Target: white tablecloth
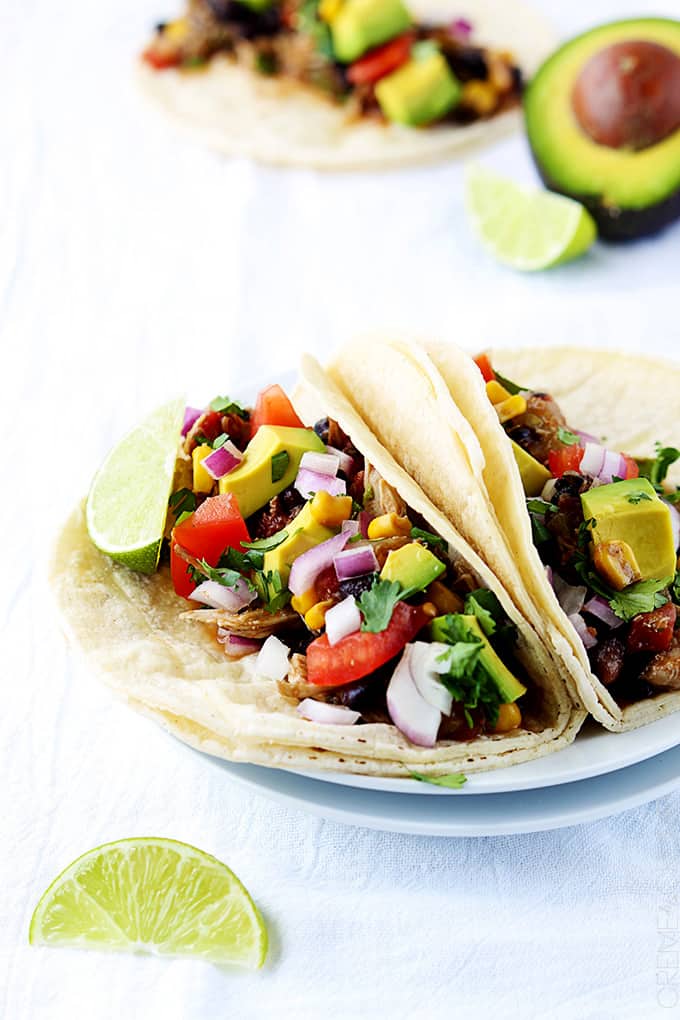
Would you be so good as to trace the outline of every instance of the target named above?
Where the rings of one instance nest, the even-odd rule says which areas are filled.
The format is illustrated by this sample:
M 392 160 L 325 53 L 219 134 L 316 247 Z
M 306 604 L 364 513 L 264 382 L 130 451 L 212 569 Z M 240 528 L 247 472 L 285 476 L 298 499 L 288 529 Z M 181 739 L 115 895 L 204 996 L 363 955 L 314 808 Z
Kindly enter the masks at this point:
M 448 841 L 383 834 L 327 823 L 245 792 L 74 669 L 52 620 L 43 576 L 48 538 L 59 518 L 82 491 L 109 445 L 147 409 L 185 386 L 196 401 L 236 389 L 243 378 L 276 379 L 306 347 L 323 353 L 349 334 L 388 325 L 480 343 L 585 343 L 673 353 L 679 342 L 680 229 L 627 248 L 596 247 L 586 259 L 551 274 L 522 278 L 492 263 L 474 241 L 464 216 L 459 164 L 387 175 L 325 177 L 309 172 L 282 173 L 222 160 L 182 140 L 140 103 L 131 82 L 131 58 L 153 20 L 173 12 L 159 0 L 50 3 L 45 0 L 6 0 L 0 15 L 0 308 L 3 441 L 0 750 L 0 1013 L 9 1020 L 147 1018 L 405 1018 L 643 1018 L 680 1012 L 680 997 L 660 983 L 678 978 L 660 930 L 678 925 L 677 882 L 680 795 L 589 827 L 521 837 Z M 247 884 L 268 919 L 273 950 L 265 970 L 254 977 L 197 964 L 29 949 L 26 929 L 37 898 L 51 878 L 76 855 L 103 841 L 136 834 L 166 835 L 194 843 L 227 861 Z M 675 3 L 551 0 L 542 4 L 564 32 L 625 13 L 676 11 Z M 517 136 L 484 155 L 488 163 L 528 180 L 534 178 L 524 141 Z

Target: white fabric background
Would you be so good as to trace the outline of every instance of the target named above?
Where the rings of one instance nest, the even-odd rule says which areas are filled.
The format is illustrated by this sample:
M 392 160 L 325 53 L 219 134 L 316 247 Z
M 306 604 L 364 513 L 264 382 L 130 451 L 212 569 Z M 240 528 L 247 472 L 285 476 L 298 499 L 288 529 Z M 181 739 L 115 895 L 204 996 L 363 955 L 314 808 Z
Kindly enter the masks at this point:
M 679 340 L 680 227 L 625 249 L 598 246 L 586 259 L 551 274 L 522 278 L 492 263 L 473 240 L 463 213 L 459 164 L 392 175 L 325 177 L 306 172 L 282 173 L 225 161 L 184 142 L 140 103 L 131 82 L 131 60 L 152 21 L 173 12 L 159 0 L 2 1 L 0 14 L 0 307 L 3 443 L 0 618 L 3 624 L 0 714 L 0 1014 L 10 1020 L 105 1018 L 355 1018 L 633 1018 L 680 1015 L 680 996 L 658 997 L 663 949 L 659 926 L 678 923 L 679 795 L 599 824 L 535 836 L 449 841 L 382 834 L 325 823 L 242 791 L 215 769 L 115 702 L 88 677 L 75 672 L 52 619 L 43 574 L 49 534 L 81 491 L 110 444 L 148 408 L 184 386 L 195 401 L 236 389 L 244 378 L 276 379 L 306 347 L 323 353 L 350 333 L 389 324 L 435 335 L 445 329 L 470 343 L 584 343 L 675 353 Z M 91 845 L 134 834 L 163 834 L 192 842 L 228 861 L 252 891 L 271 925 L 272 953 L 266 969 L 257 975 L 229 974 L 202 964 L 31 950 L 26 943 L 30 913 L 42 889 L 63 866 Z M 542 5 L 565 33 L 617 15 L 657 11 L 680 14 L 678 3 L 544 0 Z M 534 172 L 519 136 L 484 155 L 489 163 L 530 181 Z

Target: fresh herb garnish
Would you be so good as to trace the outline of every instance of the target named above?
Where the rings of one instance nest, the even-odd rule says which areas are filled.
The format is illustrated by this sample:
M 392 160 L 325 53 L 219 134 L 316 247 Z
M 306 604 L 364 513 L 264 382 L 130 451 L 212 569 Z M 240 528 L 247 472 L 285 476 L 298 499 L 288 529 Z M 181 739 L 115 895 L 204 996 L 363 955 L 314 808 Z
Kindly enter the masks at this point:
M 445 540 L 439 536 L 417 527 L 412 527 L 410 534 L 413 539 L 419 540 L 429 547 L 447 549 L 447 544 Z
M 315 48 L 319 53 L 330 61 L 334 61 L 334 54 L 332 40 L 328 25 L 318 17 L 319 0 L 304 0 L 297 9 L 295 18 L 297 31 L 306 34 L 312 38 Z
M 271 457 L 271 482 L 275 483 L 281 480 L 287 471 L 290 460 L 289 452 L 285 450 L 280 451 Z
M 254 580 L 255 587 L 267 611 L 271 613 L 277 612 L 290 602 L 291 593 L 284 585 L 279 570 L 257 571 Z
M 409 769 L 410 776 L 415 780 L 437 786 L 454 789 L 459 789 L 463 787 L 467 781 L 467 777 L 461 773 L 456 773 L 440 776 L 430 776 L 419 773 Z
M 200 446 L 205 445 L 212 446 L 211 440 L 209 440 L 203 433 L 199 432 L 193 437 L 194 442 L 196 446 Z
M 637 505 L 643 500 L 652 501 L 652 498 L 649 494 L 642 491 L 638 491 L 628 494 L 627 500 L 630 504 Z
M 558 508 L 553 504 L 539 498 L 527 499 L 527 508 L 529 512 L 534 544 L 540 544 L 549 540 L 552 536 L 550 530 L 546 527 L 545 520 L 546 514 L 552 512 L 556 512 Z
M 609 600 L 610 607 L 617 616 L 627 622 L 639 614 L 649 612 L 666 604 L 670 600 L 665 590 L 673 582 L 673 578 L 668 577 L 664 579 L 653 579 L 636 582 L 619 592 L 615 592 Z
M 575 445 L 580 442 L 580 437 L 572 431 L 567 428 L 560 426 L 557 431 L 557 436 L 560 442 L 568 446 Z
M 376 581 L 373 587 L 363 592 L 358 601 L 358 605 L 363 617 L 361 626 L 361 630 L 365 632 L 378 633 L 384 631 L 390 623 L 394 609 L 401 596 L 401 587 L 398 581 L 383 580 Z
M 479 660 L 484 646 L 482 639 L 472 631 L 460 615 L 450 614 L 438 622 L 438 630 L 444 641 L 451 645 L 437 658 L 447 669 L 440 677 L 441 681 L 456 701 L 463 706 L 466 720 L 470 729 L 475 724 L 471 712 L 479 707 L 483 709 L 485 717 L 493 727 L 497 722 L 501 697 L 497 686 Z
M 372 485 L 366 485 L 364 489 L 363 500 L 363 509 L 370 502 L 374 499 L 374 491 Z
M 179 523 L 179 518 L 184 514 L 189 514 L 196 509 L 196 497 L 192 490 L 185 487 L 177 490 L 171 494 L 169 501 L 169 505 L 176 519 L 176 523 Z
M 496 381 L 504 387 L 511 395 L 515 395 L 526 390 L 527 388 L 518 385 L 503 376 L 498 372 L 494 370 L 494 374 Z
M 655 459 L 641 459 L 637 461 L 640 471 L 640 475 L 649 479 L 657 492 L 663 492 L 662 484 L 666 478 L 669 469 L 680 457 L 680 450 L 673 447 L 663 447 L 658 441 L 655 446 Z
M 228 548 L 221 558 L 218 565 L 221 567 L 228 567 L 243 573 L 252 570 L 261 570 L 264 562 L 264 553 L 257 550 L 250 550 L 244 553 L 232 548 Z
M 262 52 L 255 55 L 255 67 L 258 72 L 264 75 L 272 75 L 276 73 L 278 69 L 278 61 L 276 55 L 273 53 Z
M 540 498 L 532 498 L 527 500 L 527 508 L 530 513 L 544 514 L 548 512 L 557 512 L 558 508 L 552 503 Z
M 671 586 L 671 592 L 672 600 L 676 605 L 680 605 L 680 571 L 677 571 L 675 577 Z
M 263 551 L 261 552 L 273 550 L 287 540 L 289 534 L 286 528 L 268 537 L 251 542 L 240 542 L 242 547 L 250 550 Z
M 215 582 L 225 587 L 232 589 L 236 587 L 240 580 L 245 580 L 252 590 L 252 585 L 247 579 L 243 578 L 240 572 L 231 568 L 222 566 L 214 567 L 209 564 L 205 559 L 197 559 L 196 565 L 190 564 L 187 569 L 192 578 L 199 583 L 207 579 Z
M 209 406 L 212 411 L 227 415 L 228 414 L 235 414 L 245 419 L 249 417 L 248 411 L 238 401 L 234 400 L 227 396 L 218 396 L 211 401 Z

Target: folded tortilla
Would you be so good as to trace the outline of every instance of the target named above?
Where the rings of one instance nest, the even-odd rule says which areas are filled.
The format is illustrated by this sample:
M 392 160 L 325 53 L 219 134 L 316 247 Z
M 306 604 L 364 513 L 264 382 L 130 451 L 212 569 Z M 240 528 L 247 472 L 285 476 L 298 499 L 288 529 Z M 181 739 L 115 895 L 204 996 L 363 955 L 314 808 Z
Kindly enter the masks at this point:
M 88 663 L 116 693 L 190 745 L 227 759 L 295 769 L 330 770 L 389 776 L 408 776 L 410 768 L 433 776 L 460 769 L 471 772 L 527 761 L 571 743 L 584 718 L 583 710 L 556 676 L 547 651 L 487 566 L 389 454 L 313 359 L 304 359 L 302 384 L 294 397 L 297 411 L 309 423 L 326 414 L 333 417 L 390 486 L 448 542 L 450 559 L 461 562 L 481 586 L 491 588 L 518 629 L 517 657 L 524 668 L 532 692 L 520 730 L 466 741 L 440 741 L 433 749 L 414 746 L 393 725 L 370 723 L 352 726 L 324 725 L 301 719 L 293 703 L 281 695 L 276 682 L 254 675 L 255 655 L 235 661 L 226 658 L 211 629 L 181 616 L 187 604 L 174 593 L 167 566 L 147 577 L 115 564 L 89 541 L 82 505 L 75 510 L 60 535 L 51 568 L 51 579 L 66 628 Z
M 622 708 L 594 675 L 581 640 L 559 604 L 533 541 L 523 487 L 509 440 L 487 396 L 482 377 L 468 354 L 451 344 L 427 343 L 417 349 L 421 370 L 430 385 L 440 393 L 443 385 L 449 397 L 449 405 L 440 411 L 441 419 L 460 416 L 473 427 L 483 458 L 482 468 L 475 464 L 476 479 L 503 534 L 504 548 L 487 557 L 529 619 L 542 621 L 537 628 L 561 664 L 561 671 L 570 690 L 574 687 L 588 711 L 610 731 L 631 730 L 680 709 L 680 692 L 665 692 Z M 680 419 L 680 367 L 669 362 L 615 352 L 562 347 L 511 351 L 501 349 L 492 353 L 493 364 L 503 374 L 531 388 L 550 391 L 573 426 L 607 437 L 607 445 L 639 457 L 653 456 L 655 440 L 669 446 L 677 442 L 677 424 Z M 433 458 L 419 479 L 423 487 L 456 524 L 463 512 L 454 484 L 456 470 L 452 464 L 444 476 L 446 455 Z M 675 464 L 668 475 L 676 484 L 680 478 L 680 465 Z M 371 399 L 364 393 L 360 408 Z M 348 367 L 343 357 L 339 370 Z
M 326 170 L 377 169 L 442 160 L 471 145 L 490 142 L 519 126 L 522 111 L 514 110 L 464 126 L 442 124 L 416 129 L 378 122 L 370 118 L 351 119 L 339 104 L 333 103 L 314 90 L 290 80 L 256 74 L 222 56 L 216 56 L 202 70 L 156 70 L 140 65 L 138 79 L 145 94 L 196 139 L 228 155 L 246 156 L 268 164 L 319 168 Z M 555 34 L 542 17 L 519 0 L 467 0 L 463 7 L 449 0 L 412 0 L 407 4 L 419 22 L 446 23 L 464 14 L 474 25 L 474 36 L 483 46 L 511 50 L 527 78 L 555 47 Z

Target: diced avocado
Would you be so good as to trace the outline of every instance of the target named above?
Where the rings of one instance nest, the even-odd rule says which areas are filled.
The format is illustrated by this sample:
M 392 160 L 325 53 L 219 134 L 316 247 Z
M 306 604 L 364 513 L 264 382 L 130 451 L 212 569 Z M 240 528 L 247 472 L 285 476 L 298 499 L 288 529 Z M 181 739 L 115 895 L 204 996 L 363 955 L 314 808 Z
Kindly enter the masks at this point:
M 219 493 L 232 493 L 236 496 L 241 514 L 246 518 L 263 506 L 274 496 L 290 486 L 297 474 L 301 458 L 306 451 L 325 452 L 325 445 L 312 429 L 267 425 L 262 425 L 246 448 L 243 460 L 238 468 L 221 478 L 219 484 Z
M 344 0 L 338 12 L 332 19 L 331 28 L 334 54 L 339 62 L 351 63 L 368 50 L 397 36 L 410 27 L 412 21 L 411 16 L 401 0 Z
M 482 648 L 478 660 L 498 690 L 502 703 L 512 703 L 526 693 L 526 688 L 498 656 L 485 634 L 476 616 L 459 614 L 456 618 L 464 623 L 468 633 L 482 640 Z M 433 619 L 430 625 L 430 633 L 433 641 L 451 642 L 448 636 L 448 625 L 449 617 L 442 616 Z
M 376 86 L 375 92 L 383 113 L 388 120 L 410 126 L 424 125 L 441 118 L 459 102 L 462 88 L 450 69 L 445 57 L 438 50 L 429 50 L 423 58 L 413 57 L 396 71 L 382 78 Z
M 398 549 L 390 551 L 380 574 L 381 579 L 399 582 L 403 590 L 411 594 L 423 590 L 446 570 L 445 566 L 430 550 L 415 541 Z
M 263 567 L 265 572 L 272 571 L 279 571 L 283 584 L 287 583 L 290 571 L 290 567 L 295 559 L 311 548 L 332 537 L 337 532 L 332 529 L 318 523 L 311 512 L 311 501 L 309 501 L 287 527 L 288 537 L 279 545 L 265 553 Z
M 670 508 L 662 502 L 649 480 L 644 478 L 634 478 L 595 487 L 580 495 L 585 520 L 594 519 L 596 523 L 590 528 L 593 545 L 610 541 L 625 542 L 633 552 L 642 580 L 661 579 L 676 574 L 676 551 L 672 525 Z
M 526 497 L 534 497 L 539 496 L 548 480 L 552 477 L 550 471 L 537 460 L 512 440 L 512 449 L 520 474 Z

